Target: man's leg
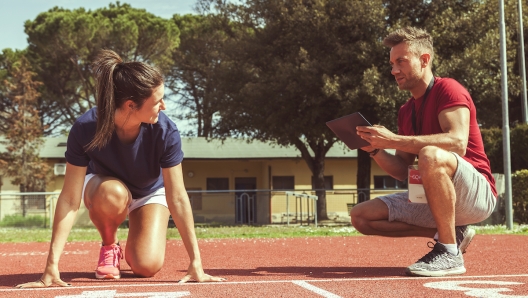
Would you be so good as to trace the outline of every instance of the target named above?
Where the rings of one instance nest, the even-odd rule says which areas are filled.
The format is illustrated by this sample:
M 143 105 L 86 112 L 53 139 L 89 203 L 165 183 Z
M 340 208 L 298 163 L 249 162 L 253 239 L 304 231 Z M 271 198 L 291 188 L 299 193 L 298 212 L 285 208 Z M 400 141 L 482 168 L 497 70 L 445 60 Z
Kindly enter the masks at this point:
M 436 147 L 431 146 L 427 146 L 420 151 L 418 164 L 428 203 L 430 210 L 436 224 L 438 232 L 438 242 L 433 246 L 431 251 L 415 263 L 407 268 L 406 272 L 411 275 L 426 276 L 440 276 L 462 274 L 466 272 L 462 255 L 457 246 L 455 230 L 455 207 L 457 199 L 455 189 L 453 182 L 453 177 L 457 169 L 458 161 L 456 157 L 451 153 Z
M 438 241 L 444 244 L 456 244 L 455 227 L 455 212 L 456 194 L 452 179 L 457 168 L 458 161 L 452 153 L 433 146 L 427 146 L 420 151 L 418 164 L 428 203 L 437 227 L 438 233 Z
M 400 221 L 389 221 L 389 208 L 385 202 L 378 198 L 376 199 L 360 203 L 351 210 L 351 218 L 352 224 L 360 233 L 367 235 L 378 235 L 390 237 L 409 237 L 413 236 L 424 237 L 428 237 L 432 238 L 436 232 L 436 228 L 428 228 L 410 224 Z

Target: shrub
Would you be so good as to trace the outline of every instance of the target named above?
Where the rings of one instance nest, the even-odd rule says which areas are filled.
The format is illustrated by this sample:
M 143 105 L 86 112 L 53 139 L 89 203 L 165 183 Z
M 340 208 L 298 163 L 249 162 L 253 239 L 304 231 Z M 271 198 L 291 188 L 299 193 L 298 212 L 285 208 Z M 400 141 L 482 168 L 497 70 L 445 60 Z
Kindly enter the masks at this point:
M 511 161 L 510 164 L 512 172 L 524 169 L 528 169 L 528 155 L 525 153 L 528 152 L 528 124 L 518 124 L 510 129 L 510 157 Z M 481 133 L 485 150 L 491 165 L 491 169 L 493 173 L 504 173 L 503 146 L 503 138 L 502 129 L 497 127 L 487 128 L 481 129 Z
M 514 220 L 520 224 L 528 223 L 528 170 L 519 170 L 512 175 L 512 204 L 513 214 Z
M 0 223 L 0 227 L 46 227 L 47 222 L 45 216 L 34 215 L 25 217 L 21 215 L 6 215 Z
M 481 129 L 481 133 L 484 145 L 485 151 L 490 162 L 492 173 L 503 173 L 503 153 L 502 136 L 502 132 L 501 128 L 495 127 L 493 128 Z

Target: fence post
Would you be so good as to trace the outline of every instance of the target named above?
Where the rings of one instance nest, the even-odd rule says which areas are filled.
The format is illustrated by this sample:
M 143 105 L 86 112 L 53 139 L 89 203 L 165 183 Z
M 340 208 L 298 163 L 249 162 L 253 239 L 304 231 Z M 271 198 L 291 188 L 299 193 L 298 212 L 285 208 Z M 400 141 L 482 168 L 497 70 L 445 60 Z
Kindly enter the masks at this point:
M 49 225 L 50 230 L 53 226 L 54 214 L 54 204 L 55 200 L 57 197 L 56 195 L 52 195 L 50 198 L 49 213 L 50 211 L 49 224 Z

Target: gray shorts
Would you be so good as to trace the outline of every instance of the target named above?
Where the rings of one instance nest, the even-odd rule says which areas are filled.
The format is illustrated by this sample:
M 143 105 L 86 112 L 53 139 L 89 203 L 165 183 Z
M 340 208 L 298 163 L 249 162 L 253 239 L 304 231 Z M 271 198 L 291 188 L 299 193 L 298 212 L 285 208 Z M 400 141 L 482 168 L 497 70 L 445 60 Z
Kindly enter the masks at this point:
M 495 208 L 496 199 L 486 178 L 480 173 L 469 163 L 457 154 L 453 153 L 459 162 L 456 171 L 452 180 L 454 185 L 456 194 L 455 213 L 455 225 L 458 226 L 472 224 L 480 222 L 489 217 Z M 418 203 L 411 203 L 408 199 L 408 192 L 403 192 L 379 197 L 384 202 L 387 204 L 389 211 L 389 221 L 398 221 L 422 227 L 435 228 L 436 224 L 434 220 L 428 204 Z

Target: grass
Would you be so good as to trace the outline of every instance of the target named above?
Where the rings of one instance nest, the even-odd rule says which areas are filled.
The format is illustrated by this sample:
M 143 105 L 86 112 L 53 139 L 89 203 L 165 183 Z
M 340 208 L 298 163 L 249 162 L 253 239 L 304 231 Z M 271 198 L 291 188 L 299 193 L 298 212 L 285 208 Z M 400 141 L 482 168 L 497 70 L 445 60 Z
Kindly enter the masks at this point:
M 337 227 L 321 226 L 316 228 L 313 226 L 285 226 L 281 225 L 271 226 L 204 226 L 200 225 L 195 228 L 198 239 L 255 238 L 280 238 L 303 237 L 323 237 L 346 236 L 357 236 L 362 235 L 350 226 L 341 226 Z M 31 242 L 49 242 L 51 238 L 51 229 L 4 228 L 0 228 L 0 243 Z M 471 226 L 477 230 L 477 234 L 505 234 L 528 235 L 528 225 L 515 225 L 513 229 L 509 230 L 503 225 L 495 226 Z M 69 235 L 68 241 L 100 241 L 100 236 L 95 228 L 74 228 Z M 167 235 L 167 239 L 181 239 L 177 229 L 169 228 Z M 118 230 L 118 238 L 123 240 L 127 238 L 128 229 L 124 228 Z

